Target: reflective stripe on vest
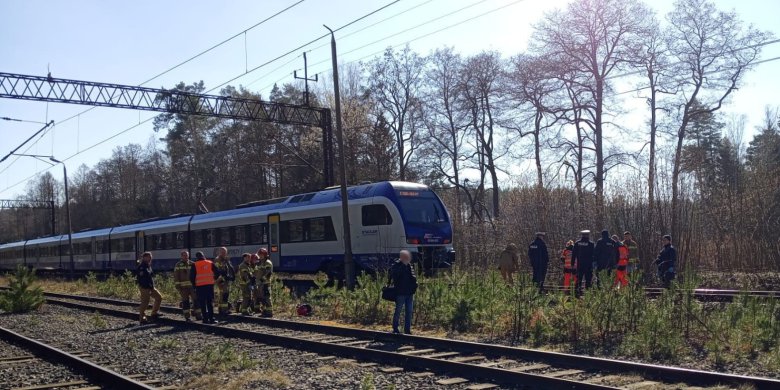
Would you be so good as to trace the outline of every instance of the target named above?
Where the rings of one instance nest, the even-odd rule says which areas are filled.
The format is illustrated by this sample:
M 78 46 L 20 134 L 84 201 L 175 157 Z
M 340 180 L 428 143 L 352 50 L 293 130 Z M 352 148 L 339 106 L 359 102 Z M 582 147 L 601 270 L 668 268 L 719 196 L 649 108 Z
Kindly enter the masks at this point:
M 199 260 L 195 262 L 196 275 L 195 276 L 195 286 L 214 285 L 214 275 L 212 267 L 213 265 L 212 261 L 208 260 Z
M 176 287 L 192 287 L 191 283 L 189 279 L 189 274 L 191 267 L 190 263 L 180 261 L 175 265 L 174 269 L 174 273 L 177 277 L 181 279 L 181 280 L 175 282 Z

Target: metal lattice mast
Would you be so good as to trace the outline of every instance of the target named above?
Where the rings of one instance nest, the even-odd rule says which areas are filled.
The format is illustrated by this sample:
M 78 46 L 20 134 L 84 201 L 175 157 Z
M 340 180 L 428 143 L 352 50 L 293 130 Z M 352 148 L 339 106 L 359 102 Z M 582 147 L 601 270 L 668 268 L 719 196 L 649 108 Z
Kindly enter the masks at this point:
M 0 72 L 0 98 L 7 98 L 142 110 L 252 121 L 262 121 L 283 124 L 319 127 L 323 129 L 324 180 L 326 187 L 333 184 L 332 122 L 329 109 L 225 96 L 189 93 L 181 91 L 66 79 L 6 73 Z

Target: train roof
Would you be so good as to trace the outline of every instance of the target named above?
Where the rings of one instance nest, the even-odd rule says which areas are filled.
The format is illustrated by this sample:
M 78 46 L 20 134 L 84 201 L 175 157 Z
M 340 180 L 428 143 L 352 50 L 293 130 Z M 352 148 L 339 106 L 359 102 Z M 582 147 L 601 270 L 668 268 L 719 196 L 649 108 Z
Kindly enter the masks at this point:
M 232 216 L 239 216 L 245 214 L 261 213 L 265 211 L 273 211 L 305 206 L 337 202 L 341 201 L 340 187 L 328 187 L 321 191 L 294 195 L 283 198 L 276 198 L 268 200 L 247 203 L 234 209 L 195 215 L 192 219 L 193 223 Z M 350 200 L 362 199 L 377 196 L 389 196 L 396 190 L 423 190 L 429 187 L 417 183 L 393 181 L 386 181 L 359 185 L 348 187 L 348 195 Z
M 98 229 L 94 229 L 77 232 L 73 233 L 72 236 L 73 239 L 77 239 L 87 237 L 104 236 L 108 236 L 112 229 L 113 228 L 102 228 Z M 67 235 L 63 235 L 65 240 L 67 240 Z
M 63 238 L 67 239 L 67 235 L 53 235 L 55 236 L 51 236 L 41 237 L 37 238 L 26 241 L 26 244 L 29 245 L 41 244 L 50 243 L 57 243 Z
M 184 225 L 186 226 L 192 216 L 190 215 L 186 215 L 184 216 L 176 216 L 171 218 L 157 219 L 126 225 L 115 227 L 111 233 L 114 234 L 130 232 L 133 232 L 137 230 L 142 230 L 150 228 L 158 228 L 171 226 Z
M 174 215 L 111 228 L 105 228 L 73 233 L 73 238 L 100 236 L 111 234 L 125 235 L 138 230 L 154 229 L 180 225 L 187 225 L 191 219 L 193 223 L 210 221 L 216 219 L 300 207 L 337 202 L 341 201 L 340 187 L 334 186 L 320 191 L 295 195 L 267 200 L 247 203 L 234 209 L 214 212 L 197 215 Z M 381 182 L 370 183 L 351 186 L 347 188 L 349 200 L 354 200 L 380 196 L 390 197 L 398 190 L 415 190 L 419 191 L 429 189 L 425 185 L 411 182 L 393 181 L 385 181 Z M 37 244 L 67 239 L 67 235 L 57 235 L 29 240 L 26 244 Z M 0 245 L 0 249 L 17 245 L 24 245 L 25 241 Z

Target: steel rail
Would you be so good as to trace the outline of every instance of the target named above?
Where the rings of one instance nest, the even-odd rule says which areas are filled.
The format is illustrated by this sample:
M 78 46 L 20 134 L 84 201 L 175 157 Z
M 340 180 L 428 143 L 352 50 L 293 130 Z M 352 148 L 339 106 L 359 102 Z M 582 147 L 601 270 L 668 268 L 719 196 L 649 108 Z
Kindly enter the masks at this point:
M 727 383 L 738 384 L 751 384 L 757 389 L 780 389 L 780 380 L 765 378 L 643 363 L 523 348 L 433 337 L 410 335 L 398 335 L 387 332 L 317 324 L 309 322 L 300 322 L 284 320 L 233 315 L 230 321 L 248 323 L 295 331 L 322 333 L 337 336 L 349 337 L 384 342 L 398 342 L 412 344 L 416 346 L 469 353 L 473 353 L 542 362 L 556 366 L 588 370 L 598 370 L 619 373 L 633 372 L 649 378 L 665 381 L 678 381 L 691 384 L 714 385 Z M 125 306 L 138 306 L 136 302 L 105 298 L 52 293 L 45 293 L 49 297 Z M 180 308 L 164 305 L 163 310 L 168 313 L 181 314 Z M 137 313 L 132 313 L 128 318 L 137 319 Z M 470 371 L 475 365 L 468 365 Z M 175 324 L 186 322 L 180 321 Z
M 582 383 L 569 379 L 555 378 L 542 375 L 515 371 L 501 368 L 481 366 L 422 356 L 407 355 L 400 353 L 304 339 L 297 337 L 246 330 L 162 317 L 155 321 L 161 324 L 184 327 L 227 337 L 255 341 L 263 344 L 363 360 L 389 364 L 407 369 L 428 370 L 459 375 L 507 385 L 529 385 L 552 389 L 600 389 L 617 389 L 616 387 L 587 383 Z M 56 298 L 47 298 L 48 302 L 67 307 L 83 310 L 95 311 L 127 319 L 137 319 L 137 313 L 63 300 Z
M 16 344 L 25 349 L 31 350 L 40 358 L 56 364 L 60 364 L 70 366 L 87 377 L 110 388 L 133 389 L 154 389 L 154 388 L 111 370 L 78 357 L 62 350 L 30 338 L 8 329 L 0 327 L 0 337 Z

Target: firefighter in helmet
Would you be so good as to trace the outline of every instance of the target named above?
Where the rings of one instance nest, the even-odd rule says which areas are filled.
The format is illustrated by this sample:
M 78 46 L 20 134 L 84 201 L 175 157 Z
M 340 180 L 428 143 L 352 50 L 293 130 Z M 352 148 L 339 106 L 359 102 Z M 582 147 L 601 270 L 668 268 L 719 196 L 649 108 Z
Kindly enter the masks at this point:
M 263 317 L 272 317 L 273 313 L 270 288 L 272 279 L 273 270 L 273 266 L 266 248 L 261 248 L 257 251 L 258 261 L 254 272 L 256 283 L 257 283 L 255 293 L 256 308 L 261 308 L 261 313 Z
M 201 311 L 196 299 L 195 290 L 190 279 L 190 272 L 194 264 L 190 259 L 189 251 L 184 250 L 180 254 L 180 260 L 175 264 L 173 273 L 175 286 L 180 296 L 180 304 L 185 320 L 189 321 L 192 313 L 199 321 L 202 317 Z

